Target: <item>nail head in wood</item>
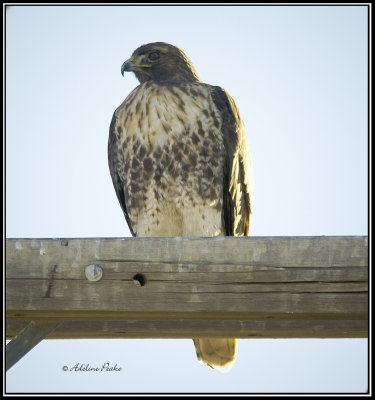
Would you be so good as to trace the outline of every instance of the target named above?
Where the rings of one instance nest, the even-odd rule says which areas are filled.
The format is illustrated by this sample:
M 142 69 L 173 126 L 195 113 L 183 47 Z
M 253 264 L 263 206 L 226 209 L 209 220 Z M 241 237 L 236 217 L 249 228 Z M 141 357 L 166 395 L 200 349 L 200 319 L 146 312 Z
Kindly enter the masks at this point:
M 90 281 L 94 282 L 98 281 L 102 278 L 103 274 L 103 270 L 102 269 L 99 265 L 95 264 L 91 264 L 86 267 L 85 272 L 86 278 Z

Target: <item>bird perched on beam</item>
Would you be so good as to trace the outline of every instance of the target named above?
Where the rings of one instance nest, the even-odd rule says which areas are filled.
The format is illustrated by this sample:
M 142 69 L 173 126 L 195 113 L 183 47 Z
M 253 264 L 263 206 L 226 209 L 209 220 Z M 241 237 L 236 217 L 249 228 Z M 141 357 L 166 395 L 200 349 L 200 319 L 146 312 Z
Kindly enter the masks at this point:
M 132 234 L 138 237 L 167 237 L 184 236 L 188 237 L 245 236 L 249 235 L 253 190 L 252 165 L 244 126 L 235 102 L 225 90 L 218 86 L 212 86 L 201 81 L 192 63 L 181 49 L 175 46 L 161 42 L 144 45 L 135 50 L 131 57 L 121 65 L 121 73 L 132 71 L 140 83 L 114 112 L 110 127 L 108 148 L 109 168 L 117 196 Z M 198 359 L 209 366 L 224 371 L 229 369 L 235 360 L 237 349 L 236 339 L 218 338 L 195 338 L 194 343 Z

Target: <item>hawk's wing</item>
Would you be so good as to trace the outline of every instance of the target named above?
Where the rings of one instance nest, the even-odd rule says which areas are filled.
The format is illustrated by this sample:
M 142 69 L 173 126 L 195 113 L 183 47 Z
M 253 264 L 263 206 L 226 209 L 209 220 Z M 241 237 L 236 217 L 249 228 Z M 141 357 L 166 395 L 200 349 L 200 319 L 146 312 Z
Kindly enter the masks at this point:
M 124 167 L 124 162 L 123 157 L 118 144 L 118 134 L 116 128 L 117 117 L 115 111 L 110 125 L 108 147 L 108 159 L 110 172 L 112 180 L 116 193 L 118 199 L 125 216 L 130 231 L 133 236 L 135 236 L 128 213 L 126 204 L 125 199 L 125 187 L 123 182 L 120 177 L 120 169 Z
M 250 216 L 252 211 L 253 199 L 253 179 L 252 164 L 248 147 L 246 133 L 237 106 L 231 96 L 223 89 L 217 86 L 212 86 L 211 95 L 214 102 L 220 114 L 222 122 L 222 130 L 226 151 L 226 159 L 224 169 L 224 185 L 223 189 L 224 200 L 223 204 L 224 210 L 224 219 L 226 235 L 231 236 L 248 236 L 250 227 Z

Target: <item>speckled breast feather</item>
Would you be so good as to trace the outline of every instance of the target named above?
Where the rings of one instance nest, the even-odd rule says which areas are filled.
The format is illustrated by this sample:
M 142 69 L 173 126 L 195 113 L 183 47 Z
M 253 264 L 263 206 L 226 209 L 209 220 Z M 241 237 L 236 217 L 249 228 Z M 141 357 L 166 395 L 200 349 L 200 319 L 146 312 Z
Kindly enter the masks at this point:
M 213 236 L 225 234 L 222 221 L 223 177 L 225 154 L 223 138 L 221 131 L 221 121 L 210 95 L 210 86 L 202 84 L 183 84 L 172 86 L 163 86 L 147 82 L 138 86 L 125 100 L 115 112 L 117 119 L 115 130 L 118 140 L 117 150 L 118 170 L 125 187 L 124 193 L 133 230 L 137 236 Z

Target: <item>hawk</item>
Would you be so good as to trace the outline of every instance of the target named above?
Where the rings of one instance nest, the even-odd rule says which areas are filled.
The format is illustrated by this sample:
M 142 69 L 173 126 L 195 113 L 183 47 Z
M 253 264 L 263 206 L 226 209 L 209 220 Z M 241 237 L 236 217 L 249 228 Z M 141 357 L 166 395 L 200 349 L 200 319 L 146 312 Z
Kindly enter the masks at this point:
M 144 45 L 136 49 L 130 58 L 121 65 L 121 73 L 133 71 L 140 83 L 115 111 L 110 126 L 108 149 L 109 168 L 116 193 L 132 235 L 140 237 L 166 237 L 185 236 L 189 237 L 236 236 L 249 236 L 253 191 L 252 164 L 245 131 L 238 108 L 229 94 L 219 86 L 212 86 L 201 81 L 195 68 L 184 52 L 177 47 L 163 42 L 157 42 Z M 237 349 L 236 339 L 216 338 L 193 338 L 198 360 L 213 368 L 224 371 L 229 369 L 235 360 Z

